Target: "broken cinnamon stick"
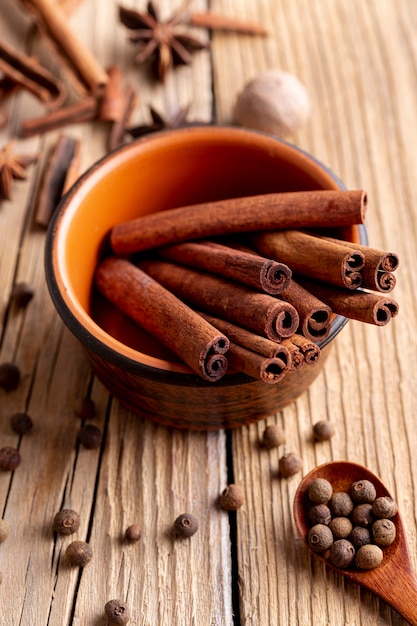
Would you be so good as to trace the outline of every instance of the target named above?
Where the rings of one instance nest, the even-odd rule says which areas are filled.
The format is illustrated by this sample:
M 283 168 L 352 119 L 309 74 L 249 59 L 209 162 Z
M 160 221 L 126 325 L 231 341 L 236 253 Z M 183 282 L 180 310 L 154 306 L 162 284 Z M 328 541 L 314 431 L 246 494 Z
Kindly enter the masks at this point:
M 47 228 L 51 219 L 52 215 L 62 196 L 68 168 L 74 156 L 77 142 L 74 138 L 64 135 L 60 135 L 51 151 L 47 160 L 37 200 L 37 208 L 35 218 L 35 222 L 43 228 Z
M 206 11 L 207 12 L 192 12 L 187 19 L 187 23 L 193 26 L 216 30 L 230 31 L 243 34 L 266 36 L 268 33 L 267 29 L 263 26 L 259 24 L 230 17 Z
M 95 276 L 95 286 L 109 300 L 168 347 L 204 379 L 211 382 L 217 381 L 226 373 L 227 361 L 224 355 L 229 347 L 229 340 L 179 299 L 140 269 L 128 261 L 114 257 L 108 257 L 98 266 Z
M 192 267 L 196 267 L 236 281 L 251 287 L 273 295 L 279 294 L 288 287 L 292 273 L 287 265 L 253 254 L 217 243 L 204 240 L 199 242 L 187 242 L 159 249 L 159 254 L 162 258 L 175 261 Z
M 298 333 L 304 336 L 311 341 L 322 341 L 329 335 L 331 326 L 331 308 L 297 282 L 292 279 L 289 284 L 280 294 L 280 298 L 293 305 L 299 314 L 299 322 Z
M 22 137 L 27 138 L 39 134 L 43 134 L 70 125 L 90 121 L 96 118 L 97 114 L 97 100 L 91 96 L 85 99 L 50 112 L 38 117 L 25 120 L 21 125 L 20 134 Z
M 213 275 L 165 261 L 142 261 L 139 266 L 156 280 L 192 306 L 235 323 L 275 341 L 279 341 L 284 337 L 291 336 L 296 331 L 299 321 L 298 313 L 293 306 L 265 293 L 258 292 L 240 284 Z
M 51 109 L 59 107 L 64 101 L 67 95 L 66 90 L 62 82 L 55 77 L 47 70 L 38 63 L 34 58 L 14 49 L 3 41 L 0 41 L 0 70 L 4 75 L 2 92 L 4 94 L 9 93 L 18 85 L 25 88 L 49 108 Z
M 322 227 L 341 226 L 363 223 L 367 200 L 364 191 L 319 190 L 268 194 L 222 200 L 162 211 L 116 225 L 111 232 L 111 244 L 115 253 L 126 254 L 187 240 L 236 232 L 245 232 L 259 230 L 274 230 L 282 228 Z
M 259 252 L 288 264 L 295 273 L 307 276 L 315 279 L 351 289 L 355 289 L 362 284 L 362 276 L 361 271 L 364 266 L 364 256 L 361 251 L 322 237 L 318 237 L 301 231 L 291 230 L 256 233 L 251 237 L 251 241 Z
M 67 16 L 63 8 L 53 0 L 20 0 L 23 5 L 32 15 L 39 30 L 50 42 L 59 55 L 69 64 L 79 82 L 95 95 L 101 94 L 108 80 L 107 74 L 95 57 L 76 35 L 69 25 Z
M 395 300 L 388 298 L 376 293 L 365 291 L 361 289 L 353 291 L 313 281 L 303 277 L 299 279 L 302 285 L 321 300 L 329 305 L 335 313 L 348 318 L 379 326 L 383 326 L 389 323 L 391 319 L 397 315 L 399 310 L 399 305 Z

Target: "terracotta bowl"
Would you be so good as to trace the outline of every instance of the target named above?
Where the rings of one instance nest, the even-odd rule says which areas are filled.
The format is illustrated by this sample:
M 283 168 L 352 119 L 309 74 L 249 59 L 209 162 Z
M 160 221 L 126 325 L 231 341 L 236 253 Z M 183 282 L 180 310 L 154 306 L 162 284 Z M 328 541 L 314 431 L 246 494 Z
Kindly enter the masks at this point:
M 115 223 L 158 211 L 228 197 L 283 191 L 345 188 L 335 175 L 315 159 L 299 149 L 274 137 L 239 128 L 206 126 L 183 129 L 155 134 L 127 145 L 106 156 L 85 173 L 67 194 L 56 211 L 48 232 L 45 255 L 46 279 L 54 305 L 66 325 L 85 347 L 93 370 L 110 391 L 127 407 L 148 418 L 168 426 L 203 430 L 237 427 L 268 416 L 292 402 L 309 386 L 323 369 L 332 341 L 348 320 L 339 316 L 334 318 L 330 335 L 321 346 L 322 356 L 316 364 L 287 375 L 275 386 L 232 372 L 215 383 L 205 382 L 165 348 L 106 302 L 92 288 L 95 267 L 107 248 L 109 231 Z M 366 242 L 365 228 L 355 226 L 337 234 L 349 240 Z

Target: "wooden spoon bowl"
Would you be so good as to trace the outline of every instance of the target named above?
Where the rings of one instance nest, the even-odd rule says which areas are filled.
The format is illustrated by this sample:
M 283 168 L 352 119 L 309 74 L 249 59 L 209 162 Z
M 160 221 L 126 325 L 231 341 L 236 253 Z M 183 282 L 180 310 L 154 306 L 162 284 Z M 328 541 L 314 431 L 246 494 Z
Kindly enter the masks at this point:
M 406 537 L 400 513 L 397 513 L 392 519 L 396 527 L 396 538 L 391 545 L 383 549 L 384 557 L 382 563 L 377 567 L 371 570 L 362 570 L 353 565 L 346 569 L 337 568 L 322 555 L 313 553 L 329 567 L 374 593 L 390 605 L 411 624 L 417 626 L 417 577 L 413 569 L 407 544 Z M 333 485 L 333 492 L 344 491 L 349 491 L 352 483 L 359 480 L 366 479 L 372 482 L 376 489 L 377 497 L 384 496 L 392 497 L 388 490 L 378 477 L 362 465 L 344 461 L 326 463 L 313 469 L 301 482 L 295 495 L 293 511 L 297 530 L 308 547 L 308 532 L 312 525 L 308 518 L 308 510 L 311 505 L 308 495 L 308 489 L 311 482 L 317 478 L 325 478 Z

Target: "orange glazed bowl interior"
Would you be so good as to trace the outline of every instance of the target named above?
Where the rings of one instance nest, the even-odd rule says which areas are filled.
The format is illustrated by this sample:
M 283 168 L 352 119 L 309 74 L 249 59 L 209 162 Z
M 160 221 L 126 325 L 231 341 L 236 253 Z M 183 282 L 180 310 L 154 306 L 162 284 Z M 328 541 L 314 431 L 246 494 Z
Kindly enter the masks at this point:
M 45 252 L 45 274 L 52 300 L 63 321 L 84 346 L 94 371 L 111 392 L 127 407 L 148 418 L 168 426 L 204 430 L 235 427 L 266 417 L 294 401 L 315 379 L 324 365 L 331 342 L 348 320 L 340 316 L 334 316 L 329 337 L 321 344 L 321 359 L 313 366 L 306 366 L 297 372 L 289 372 L 278 384 L 270 385 L 241 373 L 231 372 L 215 383 L 204 381 L 167 349 L 103 299 L 92 287 L 96 265 L 109 249 L 109 232 L 115 224 L 154 212 L 214 200 L 265 193 L 320 189 L 344 189 L 343 185 L 331 171 L 305 152 L 272 136 L 234 127 L 201 126 L 157 133 L 128 144 L 107 155 L 87 171 L 67 193 L 54 215 L 48 231 Z M 363 226 L 354 226 L 335 233 L 345 239 L 366 243 L 366 232 Z

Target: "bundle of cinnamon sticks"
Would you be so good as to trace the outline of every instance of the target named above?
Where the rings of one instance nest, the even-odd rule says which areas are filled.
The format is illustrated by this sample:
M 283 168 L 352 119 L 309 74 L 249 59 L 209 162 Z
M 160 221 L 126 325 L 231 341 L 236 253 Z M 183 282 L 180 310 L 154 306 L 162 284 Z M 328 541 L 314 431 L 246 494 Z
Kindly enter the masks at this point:
M 398 303 L 387 295 L 395 285 L 394 273 L 399 263 L 397 254 L 323 235 L 323 230 L 364 223 L 368 197 L 363 191 L 320 191 L 269 194 L 211 202 L 159 212 L 114 226 L 110 234 L 112 254 L 98 265 L 94 286 L 109 300 L 167 346 L 204 379 L 217 382 L 229 369 L 243 372 L 268 384 L 276 384 L 289 372 L 317 363 L 320 356 L 320 344 L 330 333 L 333 313 L 380 326 L 386 325 L 398 312 Z

